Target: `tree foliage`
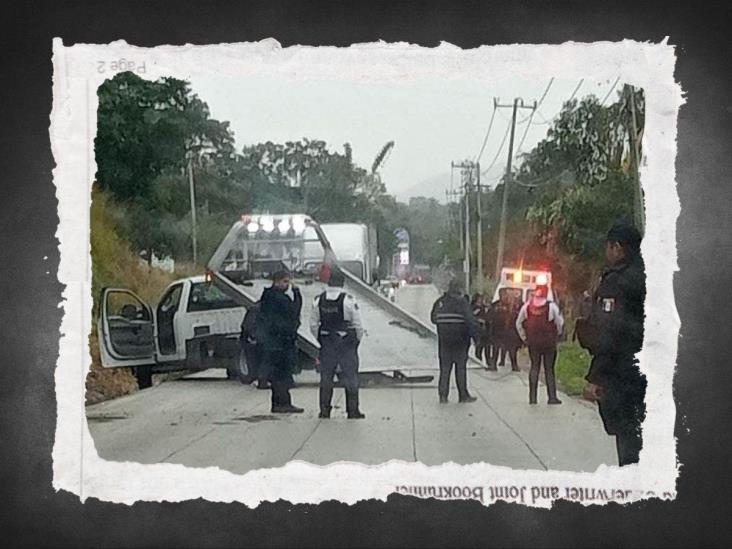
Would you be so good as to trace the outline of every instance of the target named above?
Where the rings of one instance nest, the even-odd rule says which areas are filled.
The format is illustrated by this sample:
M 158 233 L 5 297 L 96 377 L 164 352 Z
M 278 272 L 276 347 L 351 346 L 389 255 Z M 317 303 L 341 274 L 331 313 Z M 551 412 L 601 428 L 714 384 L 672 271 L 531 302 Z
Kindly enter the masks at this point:
M 188 166 L 192 168 L 195 190 L 199 257 L 205 262 L 235 218 L 244 213 L 286 213 L 305 212 L 320 222 L 361 222 L 376 225 L 379 236 L 379 251 L 386 266 L 394 248 L 393 229 L 404 224 L 414 228 L 417 219 L 407 207 L 388 195 L 377 171 L 363 169 L 353 163 L 351 145 L 346 143 L 341 151 L 331 151 L 325 141 L 307 138 L 282 144 L 269 142 L 248 146 L 238 153 L 234 148 L 234 139 L 227 123 L 212 119 L 207 105 L 192 92 L 187 82 L 172 77 L 150 82 L 130 73 L 121 73 L 99 87 L 98 129 L 95 144 L 98 186 L 120 204 L 123 214 L 115 221 L 122 234 L 135 250 L 145 250 L 178 258 L 190 258 L 192 229 Z M 430 261 L 430 246 L 416 239 L 419 261 Z

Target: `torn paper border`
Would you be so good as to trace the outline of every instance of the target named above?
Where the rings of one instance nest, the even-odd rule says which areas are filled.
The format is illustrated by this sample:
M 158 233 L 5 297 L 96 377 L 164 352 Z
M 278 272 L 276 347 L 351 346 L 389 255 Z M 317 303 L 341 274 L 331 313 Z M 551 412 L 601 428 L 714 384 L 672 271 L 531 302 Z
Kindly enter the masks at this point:
M 58 37 L 53 44 L 53 105 L 49 135 L 56 164 L 53 174 L 58 201 L 60 256 L 58 278 L 65 286 L 58 362 L 55 374 L 58 419 L 53 454 L 53 487 L 77 494 L 83 502 L 90 497 L 112 502 L 177 501 L 198 498 L 221 502 L 239 501 L 253 508 L 262 502 L 283 499 L 297 504 L 336 500 L 350 504 L 367 499 L 384 500 L 393 493 L 441 499 L 474 499 L 486 504 L 501 500 L 548 508 L 558 498 L 587 504 L 636 501 L 653 497 L 675 499 L 678 470 L 674 429 L 676 411 L 672 391 L 680 322 L 674 302 L 673 275 L 677 269 L 676 222 L 680 207 L 675 181 L 677 115 L 683 102 L 681 86 L 674 81 L 675 50 L 666 40 L 658 44 L 630 41 L 583 44 L 486 46 L 466 51 L 446 42 L 433 49 L 402 43 L 369 43 L 346 48 L 298 46 L 283 48 L 273 38 L 254 43 L 191 46 L 133 47 L 120 40 L 107 45 L 78 44 L 66 48 Z M 644 140 L 645 165 L 640 168 L 645 198 L 647 225 L 642 250 L 648 276 L 644 348 L 639 356 L 641 369 L 647 377 L 647 417 L 643 426 L 644 445 L 638 464 L 624 467 L 602 466 L 592 473 L 508 469 L 481 463 L 467 465 L 447 464 L 436 466 L 393 461 L 373 467 L 349 462 L 320 466 L 294 461 L 281 468 L 254 470 L 240 476 L 215 467 L 193 468 L 175 464 L 146 464 L 106 461 L 98 456 L 87 425 L 85 410 L 85 380 L 91 364 L 87 340 L 92 326 L 91 265 L 89 227 L 91 187 L 96 169 L 94 157 L 98 85 L 115 73 L 132 69 L 148 80 L 170 75 L 184 80 L 201 73 L 231 75 L 262 74 L 292 78 L 374 81 L 430 78 L 496 80 L 495 74 L 536 80 L 550 77 L 616 79 L 646 90 L 646 116 Z

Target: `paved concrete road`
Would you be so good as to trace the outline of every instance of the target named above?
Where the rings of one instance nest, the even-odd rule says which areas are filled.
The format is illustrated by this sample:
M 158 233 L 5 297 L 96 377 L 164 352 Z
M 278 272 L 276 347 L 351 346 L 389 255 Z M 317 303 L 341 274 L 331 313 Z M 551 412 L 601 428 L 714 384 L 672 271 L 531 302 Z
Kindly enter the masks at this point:
M 212 370 L 167 383 L 125 397 L 87 407 L 89 426 L 99 453 L 104 459 L 148 463 L 169 462 L 195 466 L 217 466 L 239 474 L 260 467 L 276 467 L 296 459 L 324 465 L 338 461 L 355 461 L 374 465 L 393 459 L 421 462 L 432 465 L 452 461 L 460 464 L 482 462 L 518 468 L 594 471 L 599 464 L 615 464 L 614 443 L 605 434 L 594 406 L 563 395 L 561 406 L 548 406 L 541 386 L 539 405 L 529 406 L 525 372 L 513 373 L 507 367 L 495 372 L 470 370 L 469 388 L 479 400 L 472 404 L 457 404 L 456 388 L 452 386 L 449 405 L 439 405 L 435 383 L 366 388 L 361 391 L 362 410 L 368 415 L 365 420 L 346 420 L 342 388 L 335 391 L 333 419 L 318 420 L 316 377 L 311 371 L 302 376 L 293 392 L 293 402 L 306 408 L 304 415 L 270 415 L 269 392 L 224 379 L 222 370 Z M 424 303 L 430 307 L 438 292 L 430 286 L 409 286 L 400 290 L 399 302 L 416 314 L 424 315 Z
M 421 320 L 431 326 L 430 314 L 432 306 L 441 293 L 434 285 L 408 285 L 399 289 L 396 294 L 396 304 L 416 316 Z

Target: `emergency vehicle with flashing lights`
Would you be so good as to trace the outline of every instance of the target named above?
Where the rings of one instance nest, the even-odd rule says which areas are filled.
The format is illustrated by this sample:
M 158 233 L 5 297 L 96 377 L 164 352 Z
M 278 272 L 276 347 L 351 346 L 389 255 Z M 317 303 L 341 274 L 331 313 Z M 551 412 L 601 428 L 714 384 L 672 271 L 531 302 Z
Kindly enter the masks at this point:
M 502 294 L 508 293 L 516 297 L 523 303 L 530 299 L 537 287 L 537 286 L 548 286 L 548 294 L 547 296 L 550 301 L 556 301 L 552 285 L 552 274 L 547 270 L 528 270 L 520 267 L 516 268 L 512 267 L 505 267 L 501 269 L 500 279 L 495 290 L 493 298 L 493 302 L 499 301 Z

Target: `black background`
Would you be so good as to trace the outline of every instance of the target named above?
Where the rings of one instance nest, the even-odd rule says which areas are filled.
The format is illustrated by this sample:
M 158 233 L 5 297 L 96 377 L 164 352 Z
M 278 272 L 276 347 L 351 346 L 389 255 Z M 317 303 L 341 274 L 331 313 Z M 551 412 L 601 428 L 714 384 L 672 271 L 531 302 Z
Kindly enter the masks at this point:
M 729 309 L 732 187 L 729 142 L 731 126 L 729 8 L 705 2 L 668 3 L 609 2 L 561 3 L 534 2 L 448 3 L 169 2 L 23 3 L 2 9 L 1 159 L 0 232 L 2 341 L 0 347 L 0 543 L 5 546 L 285 546 L 538 546 L 561 545 L 626 546 L 727 546 L 732 540 L 732 453 L 730 449 L 732 378 Z M 687 95 L 679 116 L 677 179 L 682 208 L 677 227 L 680 271 L 675 275 L 676 302 L 682 322 L 675 388 L 679 461 L 682 465 L 676 502 L 651 501 L 627 506 L 586 507 L 560 502 L 550 511 L 500 503 L 486 508 L 475 502 L 437 502 L 392 495 L 387 503 L 369 501 L 351 507 L 335 502 L 318 505 L 264 504 L 252 511 L 240 504 L 214 504 L 200 500 L 176 504 L 116 505 L 89 499 L 83 506 L 75 495 L 51 489 L 51 453 L 55 429 L 54 370 L 58 352 L 62 286 L 55 277 L 58 265 L 56 201 L 51 176 L 53 164 L 48 133 L 52 96 L 51 39 L 60 35 L 66 43 L 104 43 L 121 38 L 137 46 L 252 41 L 274 36 L 283 46 L 298 44 L 343 46 L 382 39 L 435 46 L 442 40 L 467 48 L 487 44 L 584 42 L 627 38 L 657 42 L 667 36 L 678 49 L 677 78 Z

